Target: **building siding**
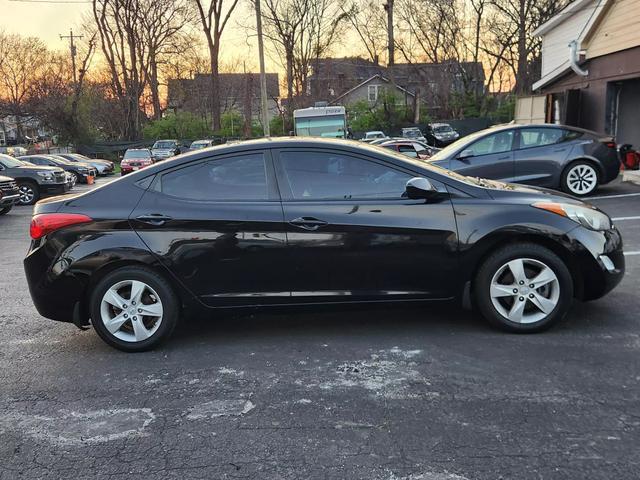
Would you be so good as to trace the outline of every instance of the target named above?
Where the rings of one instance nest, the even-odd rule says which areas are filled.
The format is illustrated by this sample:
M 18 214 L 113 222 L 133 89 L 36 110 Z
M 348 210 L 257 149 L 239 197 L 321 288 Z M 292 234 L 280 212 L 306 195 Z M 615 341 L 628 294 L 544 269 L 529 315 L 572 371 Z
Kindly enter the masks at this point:
M 640 45 L 640 30 L 639 26 L 640 6 L 640 0 L 611 0 L 611 4 L 603 15 L 602 19 L 585 40 L 582 46 L 586 51 L 586 59 L 594 58 L 611 53 L 635 47 Z
M 586 5 L 580 10 L 568 16 L 562 23 L 551 30 L 542 37 L 542 78 L 558 69 L 561 69 L 569 65 L 569 43 L 573 40 L 577 39 L 587 22 L 596 5 L 595 0 Z

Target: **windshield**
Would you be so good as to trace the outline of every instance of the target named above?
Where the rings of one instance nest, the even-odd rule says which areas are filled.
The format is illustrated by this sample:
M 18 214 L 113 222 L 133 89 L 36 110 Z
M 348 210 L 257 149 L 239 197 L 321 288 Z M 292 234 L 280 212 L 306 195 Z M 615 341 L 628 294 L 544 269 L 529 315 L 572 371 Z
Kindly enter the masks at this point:
M 409 130 L 404 130 L 403 132 L 403 136 L 406 137 L 410 138 L 417 137 L 421 137 L 422 135 L 422 133 L 417 129 L 411 129 Z
M 170 141 L 158 141 L 156 142 L 155 142 L 152 148 L 155 149 L 171 149 L 175 147 L 176 146 L 176 142 Z
M 190 148 L 194 149 L 199 148 L 203 148 L 207 146 L 208 146 L 209 142 L 207 141 L 196 141 L 191 144 Z
M 345 117 L 342 115 L 333 115 L 335 116 L 309 117 L 299 118 L 295 119 L 296 136 L 312 136 L 334 138 L 344 138 L 345 126 Z
M 129 159 L 133 158 L 135 159 L 146 158 L 150 158 L 150 152 L 146 150 L 127 150 L 123 158 L 125 159 Z
M 432 130 L 436 133 L 448 133 L 453 131 L 452 127 L 449 125 L 441 125 L 439 126 L 435 126 Z
M 8 168 L 12 168 L 24 166 L 26 165 L 26 163 L 22 161 L 5 154 L 0 154 L 0 161 L 4 166 Z

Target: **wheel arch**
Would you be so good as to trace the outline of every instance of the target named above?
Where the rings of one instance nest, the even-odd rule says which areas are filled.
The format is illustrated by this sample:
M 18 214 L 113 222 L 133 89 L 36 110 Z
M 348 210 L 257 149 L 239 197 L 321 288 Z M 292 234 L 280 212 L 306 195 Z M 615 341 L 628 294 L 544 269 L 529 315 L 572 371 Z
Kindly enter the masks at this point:
M 547 248 L 557 255 L 565 264 L 569 270 L 574 284 L 574 297 L 579 298 L 583 298 L 584 288 L 584 282 L 583 273 L 578 260 L 571 251 L 568 241 L 564 242 L 562 238 L 551 237 L 547 234 L 526 232 L 495 232 L 480 240 L 474 248 L 476 251 L 473 256 L 474 260 L 469 271 L 468 280 L 470 289 L 469 293 L 473 295 L 474 283 L 478 271 L 487 258 L 497 249 L 509 245 L 521 243 L 532 243 Z
M 594 157 L 586 155 L 581 155 L 567 161 L 562 170 L 562 179 L 570 168 L 577 163 L 585 163 L 589 164 L 595 168 L 598 174 L 600 181 L 604 174 L 604 168 L 600 161 Z

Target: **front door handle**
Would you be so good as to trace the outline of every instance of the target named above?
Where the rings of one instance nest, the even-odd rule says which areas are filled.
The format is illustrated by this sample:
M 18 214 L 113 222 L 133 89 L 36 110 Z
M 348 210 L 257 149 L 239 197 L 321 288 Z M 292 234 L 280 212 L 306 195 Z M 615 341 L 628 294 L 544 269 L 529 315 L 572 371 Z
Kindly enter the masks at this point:
M 510 160 L 511 158 L 511 156 L 502 156 L 504 157 L 500 157 L 496 160 Z
M 323 226 L 327 225 L 328 223 L 322 220 L 317 219 L 313 217 L 299 217 L 290 221 L 289 223 L 297 227 L 310 231 L 314 231 Z
M 160 226 L 167 222 L 167 221 L 172 220 L 172 217 L 166 215 L 153 213 L 154 214 L 141 215 L 136 217 L 136 220 L 152 225 L 156 226 Z

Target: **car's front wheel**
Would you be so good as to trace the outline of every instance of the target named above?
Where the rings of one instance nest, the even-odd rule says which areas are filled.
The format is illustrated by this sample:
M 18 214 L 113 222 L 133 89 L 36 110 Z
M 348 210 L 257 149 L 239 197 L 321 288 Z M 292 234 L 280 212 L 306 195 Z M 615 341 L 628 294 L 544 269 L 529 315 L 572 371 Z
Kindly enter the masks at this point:
M 90 307 L 92 323 L 99 336 L 108 344 L 118 349 L 129 352 L 145 351 L 155 347 L 170 336 L 174 329 L 179 317 L 179 301 L 171 286 L 164 278 L 153 271 L 143 267 L 125 267 L 106 275 L 94 288 L 90 298 Z
M 582 161 L 578 161 L 569 165 L 563 173 L 561 181 L 561 189 L 567 193 L 577 196 L 585 196 L 595 191 L 599 184 L 599 174 L 596 167 L 591 163 Z
M 31 205 L 37 202 L 40 198 L 40 194 L 38 186 L 35 182 L 26 180 L 18 182 L 18 187 L 20 196 L 19 200 L 19 204 L 24 205 Z
M 522 243 L 510 245 L 499 249 L 488 257 L 478 271 L 474 281 L 473 289 L 476 303 L 482 315 L 493 325 L 510 332 L 528 333 L 541 331 L 562 320 L 570 308 L 573 297 L 573 280 L 568 268 L 560 257 L 550 250 L 537 244 Z

